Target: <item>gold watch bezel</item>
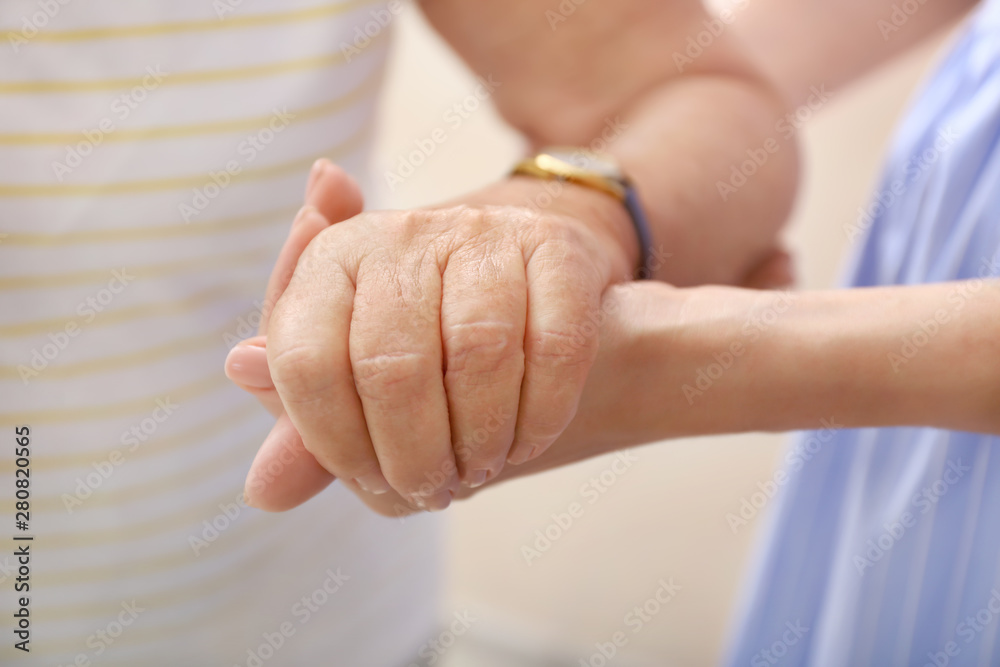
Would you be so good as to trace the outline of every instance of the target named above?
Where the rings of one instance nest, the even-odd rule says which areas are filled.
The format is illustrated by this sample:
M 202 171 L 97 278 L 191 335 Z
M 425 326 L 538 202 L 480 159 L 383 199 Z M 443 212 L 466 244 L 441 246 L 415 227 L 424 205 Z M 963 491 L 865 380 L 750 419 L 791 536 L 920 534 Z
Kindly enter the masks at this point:
M 557 180 L 569 182 L 603 192 L 615 198 L 621 202 L 625 201 L 627 193 L 625 184 L 619 181 L 594 171 L 578 167 L 545 152 L 541 152 L 518 163 L 511 172 L 512 176 L 522 175 L 547 180 Z M 571 149 L 586 154 L 591 153 L 578 149 Z

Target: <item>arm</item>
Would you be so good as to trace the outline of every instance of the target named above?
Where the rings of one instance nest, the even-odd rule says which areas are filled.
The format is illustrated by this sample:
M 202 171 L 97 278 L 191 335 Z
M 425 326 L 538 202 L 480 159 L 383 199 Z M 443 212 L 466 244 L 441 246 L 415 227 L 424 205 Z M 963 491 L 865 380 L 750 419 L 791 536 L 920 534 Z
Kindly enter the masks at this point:
M 844 0 L 835 3 L 795 0 L 752 0 L 743 17 L 733 28 L 763 72 L 778 84 L 793 107 L 805 103 L 811 86 L 825 85 L 831 91 L 842 87 L 883 63 L 950 27 L 977 4 L 977 0 L 955 0 L 921 3 L 914 14 L 900 13 L 898 0 Z
M 477 73 L 502 82 L 493 95 L 501 114 L 537 148 L 546 145 L 592 146 L 614 154 L 636 183 L 653 229 L 654 246 L 669 255 L 656 277 L 679 285 L 738 282 L 755 264 L 768 255 L 793 202 L 798 180 L 798 157 L 795 137 L 774 128 L 787 111 L 779 95 L 750 63 L 748 55 L 727 25 L 697 59 L 683 60 L 689 38 L 697 35 L 711 19 L 698 0 L 623 0 L 583 3 L 567 16 L 543 3 L 424 0 L 421 4 L 433 24 Z M 781 145 L 733 196 L 721 196 L 717 183 L 730 181 L 733 168 L 748 158 L 747 151 L 760 149 L 770 139 Z M 518 205 L 525 201 L 521 186 L 503 181 L 463 200 Z M 615 252 L 625 252 L 634 261 L 636 242 L 627 219 L 617 209 Z M 572 187 L 557 204 L 570 214 L 585 191 Z M 605 224 L 590 216 L 576 212 L 581 224 Z
M 926 3 L 898 29 L 892 22 L 894 0 L 847 0 L 830 4 L 795 0 L 736 0 L 723 22 L 708 15 L 697 0 L 624 0 L 582 3 L 571 13 L 534 2 L 470 2 L 466 0 L 421 0 L 430 21 L 477 73 L 503 82 L 494 95 L 500 112 L 537 147 L 556 144 L 597 145 L 615 155 L 637 184 L 653 228 L 654 246 L 671 255 L 656 277 L 675 284 L 737 283 L 768 254 L 794 200 L 798 179 L 798 157 L 794 128 L 783 120 L 787 113 L 808 101 L 815 87 L 833 91 L 954 22 L 976 3 L 972 0 Z M 624 217 L 610 221 L 575 211 L 583 192 L 571 188 L 560 205 L 583 222 L 611 229 L 629 260 L 634 260 L 635 240 Z M 523 204 L 521 188 L 502 182 L 466 199 L 475 202 Z M 768 160 L 734 192 L 723 187 L 744 182 L 733 170 L 750 157 L 748 150 Z M 609 120 L 627 128 L 605 144 L 602 135 Z
M 505 471 L 505 476 L 532 473 L 624 447 L 671 438 L 713 434 L 819 428 L 823 419 L 839 427 L 924 426 L 1000 435 L 1000 281 L 993 279 L 927 285 L 781 294 L 715 287 L 680 290 L 661 285 L 617 287 L 604 301 L 609 321 L 601 330 L 602 350 L 589 381 L 578 417 L 551 451 L 524 467 Z

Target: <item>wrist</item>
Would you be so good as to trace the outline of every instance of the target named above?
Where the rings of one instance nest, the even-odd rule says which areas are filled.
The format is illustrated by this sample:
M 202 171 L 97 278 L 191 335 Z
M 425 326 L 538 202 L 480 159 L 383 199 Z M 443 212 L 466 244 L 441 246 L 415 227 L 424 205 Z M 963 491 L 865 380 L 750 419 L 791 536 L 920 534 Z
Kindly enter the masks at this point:
M 566 182 L 548 181 L 522 176 L 516 176 L 493 184 L 463 199 L 459 203 L 470 205 L 501 205 L 521 207 L 537 213 L 560 216 L 574 221 L 595 235 L 603 256 L 599 259 L 608 262 L 609 284 L 627 281 L 634 275 L 640 264 L 641 251 L 635 227 L 625 206 L 612 196 L 587 187 Z

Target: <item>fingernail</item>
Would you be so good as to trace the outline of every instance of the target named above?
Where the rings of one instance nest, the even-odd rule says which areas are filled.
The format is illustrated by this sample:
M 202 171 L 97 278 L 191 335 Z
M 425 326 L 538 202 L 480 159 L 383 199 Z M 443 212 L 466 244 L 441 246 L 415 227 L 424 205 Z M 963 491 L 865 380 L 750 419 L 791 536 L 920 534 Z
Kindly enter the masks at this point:
M 473 489 L 478 488 L 484 485 L 488 478 L 491 470 L 476 470 L 469 474 L 466 484 L 469 488 Z
M 270 389 L 274 387 L 269 371 L 266 348 L 250 345 L 238 345 L 231 350 L 225 362 L 225 371 L 227 376 L 236 383 L 248 387 L 258 389 Z
M 380 472 L 377 471 L 366 475 L 356 477 L 354 481 L 366 492 L 376 495 L 384 495 L 390 491 L 391 487 L 385 478 Z
M 315 206 L 308 204 L 299 209 L 293 221 L 292 226 L 296 226 L 308 216 L 313 213 L 319 213 Z
M 526 462 L 532 458 L 538 448 L 529 444 L 524 442 L 515 444 L 508 456 L 507 461 L 513 465 L 520 465 Z
M 259 509 L 254 498 L 251 495 L 249 489 L 249 479 L 248 479 L 245 486 L 243 493 L 243 503 L 249 507 Z
M 310 172 L 307 183 L 306 194 L 309 195 L 320 177 L 325 166 L 325 160 L 321 158 L 315 161 L 312 166 Z
M 438 512 L 447 509 L 450 505 L 453 499 L 454 495 L 452 491 L 444 491 L 434 495 L 423 499 L 423 504 L 420 508 L 433 512 Z

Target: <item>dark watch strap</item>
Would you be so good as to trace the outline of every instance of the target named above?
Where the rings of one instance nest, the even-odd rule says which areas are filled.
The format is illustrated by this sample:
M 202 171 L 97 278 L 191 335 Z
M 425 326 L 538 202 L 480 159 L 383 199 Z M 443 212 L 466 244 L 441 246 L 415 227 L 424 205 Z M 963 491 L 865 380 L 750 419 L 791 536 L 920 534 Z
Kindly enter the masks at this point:
M 625 182 L 626 192 L 623 204 L 628 212 L 635 228 L 640 246 L 641 264 L 635 277 L 639 280 L 652 279 L 654 271 L 654 261 L 651 231 L 636 189 L 630 183 Z

